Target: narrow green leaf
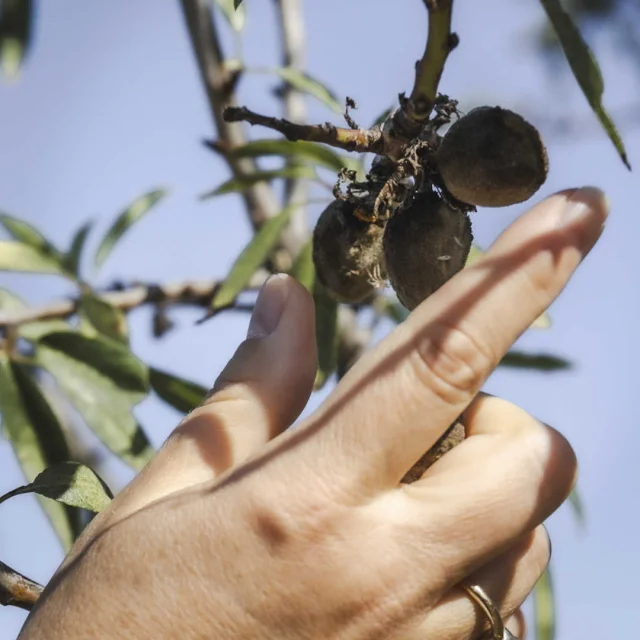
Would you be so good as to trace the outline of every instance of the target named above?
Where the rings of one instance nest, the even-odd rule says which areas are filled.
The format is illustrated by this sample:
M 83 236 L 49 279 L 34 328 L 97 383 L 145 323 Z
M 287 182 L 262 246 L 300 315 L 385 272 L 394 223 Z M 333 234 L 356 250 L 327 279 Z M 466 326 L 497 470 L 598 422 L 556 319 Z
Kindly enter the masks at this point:
M 90 468 L 80 463 L 71 461 L 66 461 L 54 465 L 47 468 L 37 475 L 33 482 L 9 492 L 0 497 L 0 504 L 13 496 L 30 493 L 36 493 L 42 496 L 72 507 L 82 508 L 97 513 L 103 511 L 109 504 L 114 496 L 104 481 Z
M 234 0 L 234 8 L 237 10 L 240 6 L 243 0 Z
M 274 68 L 274 72 L 282 78 L 287 83 L 299 91 L 306 93 L 315 98 L 324 104 L 330 109 L 337 113 L 343 113 L 345 107 L 338 100 L 334 93 L 329 90 L 324 84 L 302 71 L 289 67 Z
M 54 331 L 62 331 L 70 329 L 69 324 L 62 320 L 55 319 L 25 323 L 18 326 L 18 335 L 24 339 L 32 341 L 37 340 L 46 333 Z M 17 295 L 4 288 L 0 288 L 0 311 L 19 311 L 28 307 Z
M 390 319 L 397 324 L 400 324 L 408 318 L 410 312 L 400 303 L 394 300 L 384 300 L 383 313 Z
M 321 389 L 336 370 L 337 362 L 338 338 L 337 324 L 338 312 L 338 303 L 330 296 L 325 288 L 316 280 L 314 284 L 313 294 L 315 307 L 316 331 L 316 340 L 318 356 L 318 370 L 314 385 L 315 390 Z
M 229 24 L 234 30 L 238 32 L 242 30 L 246 21 L 246 16 L 245 7 L 241 6 L 233 0 L 215 0 L 218 6 Z
M 33 0 L 0 0 L 0 67 L 3 73 L 7 78 L 14 79 L 18 76 L 21 67 L 30 45 L 33 19 Z
M 536 640 L 555 640 L 555 601 L 552 578 L 549 567 L 548 566 L 536 585 L 533 592 L 535 626 L 536 632 Z
M 592 109 L 598 118 L 627 168 L 631 169 L 623 142 L 612 120 L 602 104 L 602 98 L 604 91 L 604 81 L 598 64 L 592 52 L 578 30 L 571 17 L 562 7 L 560 0 L 540 0 L 557 35 L 566 58 L 577 81 Z
M 272 171 L 258 171 L 248 176 L 232 178 L 228 180 L 214 190 L 203 194 L 200 197 L 202 200 L 217 196 L 231 193 L 242 192 L 246 190 L 258 182 L 269 181 L 280 178 L 289 179 L 311 179 L 315 177 L 315 171 L 311 168 L 307 166 L 294 166 Z
M 63 429 L 57 416 L 39 386 L 25 366 L 11 361 L 5 353 L 0 352 L 0 412 L 5 430 L 26 479 L 30 482 L 44 469 L 48 466 L 68 459 L 69 453 Z M 65 550 L 69 549 L 82 528 L 78 515 L 63 505 L 39 500 Z
M 76 276 L 80 276 L 80 263 L 88 235 L 93 225 L 93 221 L 88 221 L 79 228 L 74 235 L 70 248 L 63 256 L 64 267 L 71 273 Z
M 499 366 L 523 369 L 529 369 L 548 372 L 570 369 L 572 365 L 570 362 L 562 358 L 548 354 L 533 354 L 512 350 L 507 353 L 500 362 Z
M 571 492 L 568 498 L 568 502 L 571 507 L 575 517 L 577 521 L 580 526 L 584 526 L 586 522 L 584 507 L 581 498 L 576 485 Z
M 126 344 L 128 343 L 128 327 L 126 318 L 123 312 L 117 309 L 107 302 L 89 291 L 85 291 L 80 298 L 79 307 L 79 311 L 90 323 L 96 330 L 100 334 Z
M 151 386 L 157 395 L 168 404 L 180 412 L 186 414 L 201 405 L 208 391 L 205 387 L 190 381 L 152 367 L 149 370 Z
M 115 245 L 128 230 L 138 221 L 158 202 L 168 194 L 167 190 L 161 189 L 157 189 L 142 196 L 137 199 L 118 216 L 111 227 L 106 233 L 99 245 L 94 258 L 94 262 L 96 269 L 100 268 L 104 263 Z
M 55 257 L 50 256 L 43 253 L 26 243 L 14 241 L 0 241 L 0 271 L 9 271 L 16 272 L 66 275 L 59 260 Z
M 313 292 L 315 277 L 315 266 L 313 260 L 313 243 L 310 239 L 302 249 L 296 258 L 292 267 L 291 275 L 299 281 L 309 292 Z
M 237 258 L 224 282 L 214 296 L 211 305 L 211 310 L 215 311 L 230 305 L 235 299 L 246 287 L 253 275 L 265 261 L 278 242 L 281 235 L 289 221 L 292 211 L 299 205 L 293 204 L 284 209 L 276 216 L 268 220 L 253 237 Z
M 28 223 L 12 216 L 2 213 L 0 216 L 0 222 L 13 239 L 19 242 L 29 245 L 43 254 L 55 258 L 59 258 L 60 254 L 56 247 L 51 243 L 34 227 Z
M 344 168 L 357 170 L 359 165 L 357 159 L 337 154 L 328 147 L 313 142 L 301 141 L 294 142 L 283 139 L 258 139 L 234 149 L 231 153 L 234 158 L 247 157 L 274 156 L 295 157 L 308 160 L 313 163 L 327 168 L 333 171 L 339 171 Z
M 384 123 L 394 110 L 393 106 L 386 109 L 373 121 L 372 127 L 374 127 L 383 123 Z
M 550 328 L 552 324 L 550 315 L 546 312 L 544 312 L 531 324 L 530 329 L 546 329 Z M 465 266 L 468 267 L 476 263 L 484 255 L 484 251 L 476 244 L 472 244 Z
M 148 369 L 125 345 L 105 337 L 99 336 L 90 337 L 77 332 L 69 331 L 47 334 L 37 343 L 36 356 L 38 363 L 53 375 L 60 389 L 64 392 L 88 425 L 110 450 L 135 469 L 141 469 L 152 456 L 153 451 L 146 435 L 135 419 L 132 410 L 147 394 L 149 387 Z

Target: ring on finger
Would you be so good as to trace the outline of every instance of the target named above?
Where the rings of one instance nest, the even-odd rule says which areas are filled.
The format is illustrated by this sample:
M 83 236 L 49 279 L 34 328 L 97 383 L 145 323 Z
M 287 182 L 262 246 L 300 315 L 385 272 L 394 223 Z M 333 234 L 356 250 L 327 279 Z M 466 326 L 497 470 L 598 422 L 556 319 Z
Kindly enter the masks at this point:
M 505 626 L 501 615 L 497 607 L 484 590 L 479 585 L 463 585 L 463 588 L 466 592 L 482 609 L 490 624 L 491 640 L 518 640 Z

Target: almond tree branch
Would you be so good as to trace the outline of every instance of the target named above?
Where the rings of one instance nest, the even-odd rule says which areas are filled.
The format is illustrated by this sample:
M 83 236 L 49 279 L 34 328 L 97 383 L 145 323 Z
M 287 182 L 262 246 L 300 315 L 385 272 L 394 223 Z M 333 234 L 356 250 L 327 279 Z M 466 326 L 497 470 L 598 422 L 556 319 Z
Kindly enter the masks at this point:
M 0 561 L 0 604 L 7 606 L 14 606 L 29 611 L 33 608 L 43 589 L 41 585 L 31 580 Z
M 207 280 L 203 281 L 192 281 L 158 284 L 137 284 L 117 290 L 102 292 L 99 297 L 119 310 L 127 312 L 144 305 L 161 305 L 165 308 L 172 306 L 191 306 L 208 308 L 213 296 L 221 284 L 222 280 Z M 75 314 L 78 309 L 79 299 L 68 299 L 12 311 L 0 311 L 0 328 L 22 325 L 31 322 L 66 318 Z M 259 270 L 251 279 L 246 290 L 257 290 L 265 281 L 269 274 L 266 270 Z
M 302 13 L 302 0 L 275 0 L 279 20 L 282 50 L 282 66 L 301 71 L 305 69 L 305 43 L 304 20 Z M 293 213 L 288 227 L 282 237 L 283 243 L 288 245 L 296 254 L 301 250 L 309 235 L 306 207 L 298 207 Z M 284 83 L 282 95 L 285 118 L 302 123 L 307 122 L 307 108 L 304 94 L 288 83 Z M 294 202 L 305 202 L 308 198 L 308 186 L 305 180 L 288 179 L 285 183 L 285 206 Z M 294 157 L 287 161 L 289 166 L 294 166 L 299 163 Z
M 216 26 L 214 13 L 209 0 L 180 0 L 191 42 L 197 61 L 200 74 L 207 96 L 210 109 L 217 131 L 216 149 L 225 159 L 234 177 L 240 177 L 256 172 L 256 164 L 252 159 L 233 157 L 230 153 L 233 149 L 245 144 L 246 140 L 240 125 L 230 123 L 225 121 L 222 115 L 225 107 L 235 105 L 235 88 L 240 72 L 225 61 Z M 277 214 L 280 208 L 277 199 L 270 186 L 265 183 L 257 183 L 242 193 L 253 228 L 258 229 L 265 220 Z

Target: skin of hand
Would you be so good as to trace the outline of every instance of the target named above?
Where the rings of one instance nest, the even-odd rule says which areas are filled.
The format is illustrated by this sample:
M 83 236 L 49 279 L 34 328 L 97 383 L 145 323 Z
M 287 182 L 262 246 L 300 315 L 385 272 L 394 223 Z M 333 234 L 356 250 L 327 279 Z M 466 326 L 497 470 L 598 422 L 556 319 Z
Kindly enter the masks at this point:
M 266 639 L 270 640 L 478 639 L 486 628 L 484 617 L 458 585 L 463 581 L 480 584 L 494 600 L 516 635 L 524 633 L 519 607 L 548 563 L 550 547 L 542 522 L 563 502 L 575 482 L 576 462 L 571 447 L 561 435 L 508 402 L 478 392 L 511 345 L 554 300 L 600 235 L 609 209 L 605 197 L 595 188 L 557 193 L 529 210 L 505 231 L 481 260 L 455 276 L 412 313 L 410 318 L 358 361 L 314 415 L 288 430 L 310 397 L 316 366 L 313 304 L 308 292 L 288 276 L 272 276 L 261 291 L 246 339 L 220 376 L 206 402 L 183 420 L 146 468 L 85 531 L 46 588 L 18 638 L 22 640 Z M 410 485 L 399 484 L 404 474 L 461 413 L 468 437 Z

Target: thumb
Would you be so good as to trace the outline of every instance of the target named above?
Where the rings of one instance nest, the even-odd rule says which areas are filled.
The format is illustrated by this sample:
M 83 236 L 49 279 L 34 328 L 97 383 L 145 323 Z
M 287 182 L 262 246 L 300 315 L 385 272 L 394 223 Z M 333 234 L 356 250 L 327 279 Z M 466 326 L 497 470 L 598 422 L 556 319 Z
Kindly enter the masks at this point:
M 305 406 L 311 393 L 317 366 L 314 310 L 311 295 L 294 279 L 285 275 L 274 275 L 269 278 L 260 291 L 251 319 L 247 337 L 220 375 L 203 405 L 190 413 L 174 431 L 148 465 L 116 499 L 118 518 L 131 513 L 162 497 L 213 479 L 241 463 L 293 423 Z

